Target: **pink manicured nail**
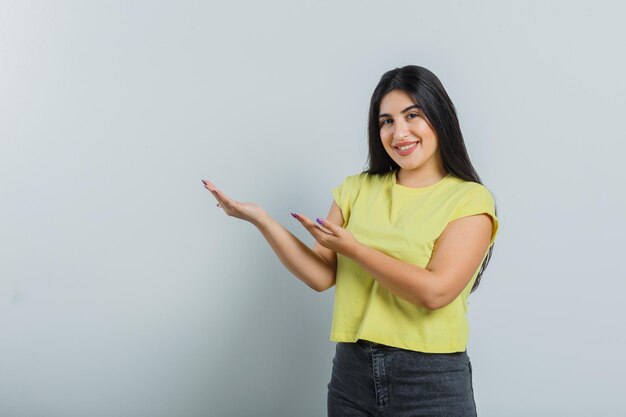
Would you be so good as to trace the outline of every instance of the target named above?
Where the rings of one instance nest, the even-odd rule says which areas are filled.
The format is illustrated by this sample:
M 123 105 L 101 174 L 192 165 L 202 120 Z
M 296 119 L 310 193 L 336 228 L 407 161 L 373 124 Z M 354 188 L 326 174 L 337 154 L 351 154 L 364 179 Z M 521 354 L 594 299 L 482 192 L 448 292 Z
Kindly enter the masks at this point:
M 316 218 L 316 220 L 319 224 L 323 225 L 324 224 L 324 220 L 320 218 Z

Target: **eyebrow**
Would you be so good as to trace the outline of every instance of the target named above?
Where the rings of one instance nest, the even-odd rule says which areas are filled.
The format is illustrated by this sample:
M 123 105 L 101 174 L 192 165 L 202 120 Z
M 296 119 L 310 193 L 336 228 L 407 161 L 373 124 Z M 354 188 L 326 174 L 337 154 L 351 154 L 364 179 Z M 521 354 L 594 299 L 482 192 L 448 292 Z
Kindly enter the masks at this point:
M 415 104 L 408 107 L 401 111 L 401 113 L 404 113 L 411 109 L 415 108 L 421 110 L 421 108 L 419 105 Z M 385 117 L 391 117 L 391 115 L 386 113 L 384 114 L 380 114 L 378 117 L 379 119 Z

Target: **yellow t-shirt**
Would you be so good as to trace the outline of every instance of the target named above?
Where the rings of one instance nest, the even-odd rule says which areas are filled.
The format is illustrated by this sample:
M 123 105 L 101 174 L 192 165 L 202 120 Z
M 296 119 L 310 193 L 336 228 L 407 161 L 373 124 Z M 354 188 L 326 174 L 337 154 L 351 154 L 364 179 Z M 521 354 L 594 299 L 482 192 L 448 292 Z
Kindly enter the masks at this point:
M 349 176 L 338 186 L 332 189 L 333 198 L 341 209 L 345 227 L 360 242 L 395 258 L 424 268 L 428 265 L 435 242 L 450 221 L 466 216 L 485 213 L 492 217 L 493 228 L 490 246 L 494 243 L 498 228 L 494 199 L 488 189 L 481 184 L 460 179 L 450 174 L 436 183 L 426 187 L 414 188 L 397 184 L 395 171 L 381 175 L 362 173 Z M 397 297 L 383 287 L 357 263 L 338 253 L 334 308 L 330 340 L 336 342 L 352 342 L 362 339 L 415 351 L 434 353 L 460 352 L 466 350 L 469 328 L 466 316 L 468 297 L 479 270 L 480 266 L 460 295 L 448 305 L 440 309 L 430 310 Z

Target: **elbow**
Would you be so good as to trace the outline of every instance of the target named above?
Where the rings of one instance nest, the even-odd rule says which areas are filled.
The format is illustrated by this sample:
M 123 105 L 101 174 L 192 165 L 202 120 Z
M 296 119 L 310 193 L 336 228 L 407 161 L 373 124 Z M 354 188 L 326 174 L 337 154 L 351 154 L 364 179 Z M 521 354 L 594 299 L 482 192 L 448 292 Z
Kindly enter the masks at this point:
M 441 303 L 435 298 L 431 298 L 433 299 L 425 299 L 420 301 L 421 306 L 429 310 L 434 310 L 438 309 L 442 307 Z
M 322 287 L 317 290 L 317 292 L 323 292 L 331 288 L 335 285 L 335 283 L 334 281 L 327 285 Z
M 420 304 L 425 308 L 429 310 L 436 310 L 444 307 L 450 304 L 452 301 L 448 295 L 443 293 L 432 293 L 428 296 L 423 298 Z
M 315 291 L 319 293 L 321 293 L 327 290 L 331 286 L 323 286 L 325 287 L 317 286 L 311 286 L 311 288 Z
M 421 289 L 422 291 L 419 303 L 421 306 L 429 310 L 435 310 L 443 308 L 450 304 L 454 299 L 449 289 L 442 280 L 433 276 L 429 286 Z
M 323 292 L 332 287 L 335 285 L 335 280 L 333 279 L 327 282 L 321 283 L 315 283 L 309 284 L 309 288 L 310 287 L 315 291 L 319 293 Z
M 422 306 L 427 309 L 430 310 L 436 310 L 444 307 L 450 303 L 448 302 L 443 302 L 441 298 L 431 298 L 433 299 L 429 299 L 422 302 Z

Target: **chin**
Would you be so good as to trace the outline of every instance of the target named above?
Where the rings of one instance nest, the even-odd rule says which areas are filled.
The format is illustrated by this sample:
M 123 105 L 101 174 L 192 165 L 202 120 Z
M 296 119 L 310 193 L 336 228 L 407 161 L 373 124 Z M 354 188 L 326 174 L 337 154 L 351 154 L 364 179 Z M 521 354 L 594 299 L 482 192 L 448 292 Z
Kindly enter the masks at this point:
M 406 170 L 413 170 L 419 168 L 420 168 L 421 164 L 417 163 L 411 164 L 405 163 L 400 163 L 396 162 L 400 167 Z

